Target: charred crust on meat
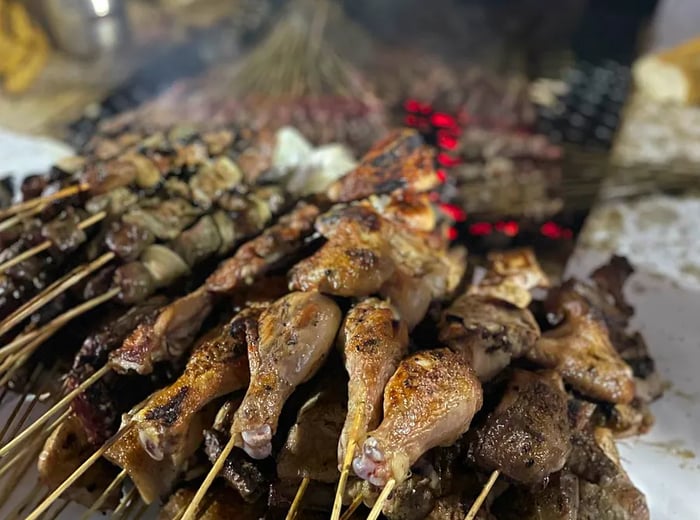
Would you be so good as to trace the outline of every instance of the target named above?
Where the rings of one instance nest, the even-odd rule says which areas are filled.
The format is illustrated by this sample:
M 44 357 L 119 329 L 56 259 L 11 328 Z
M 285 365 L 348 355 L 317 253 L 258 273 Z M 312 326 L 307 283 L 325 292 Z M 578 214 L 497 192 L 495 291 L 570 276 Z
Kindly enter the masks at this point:
M 163 405 L 155 407 L 148 412 L 146 416 L 147 420 L 161 421 L 165 426 L 172 426 L 181 414 L 181 408 L 185 398 L 189 391 L 189 386 L 182 386 L 169 402 Z

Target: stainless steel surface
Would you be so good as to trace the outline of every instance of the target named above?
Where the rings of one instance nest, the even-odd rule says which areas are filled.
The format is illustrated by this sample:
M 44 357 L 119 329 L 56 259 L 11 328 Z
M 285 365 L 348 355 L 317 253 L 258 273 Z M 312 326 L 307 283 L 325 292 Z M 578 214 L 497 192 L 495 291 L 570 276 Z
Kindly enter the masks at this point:
M 48 30 L 57 47 L 66 52 L 75 56 L 85 58 L 95 58 L 118 50 L 128 44 L 129 32 L 124 0 L 41 0 L 39 8 Z

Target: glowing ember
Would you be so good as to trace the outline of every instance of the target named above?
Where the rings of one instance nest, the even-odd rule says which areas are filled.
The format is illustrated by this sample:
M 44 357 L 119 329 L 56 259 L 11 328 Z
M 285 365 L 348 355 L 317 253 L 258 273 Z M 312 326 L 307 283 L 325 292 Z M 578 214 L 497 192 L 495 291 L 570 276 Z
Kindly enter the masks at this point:
M 457 222 L 463 222 L 467 217 L 466 213 L 460 207 L 450 204 L 444 203 L 439 206 L 442 212 L 448 216 L 453 220 Z
M 437 142 L 438 146 L 445 149 L 452 150 L 458 145 L 458 141 L 456 137 L 447 132 L 443 130 L 440 130 L 437 135 Z
M 508 236 L 512 237 L 516 236 L 519 232 L 519 224 L 515 221 L 500 221 L 495 226 L 496 230 Z
M 461 164 L 461 159 L 453 157 L 445 153 L 441 153 L 437 155 L 437 160 L 440 165 L 446 167 L 452 167 Z
M 469 234 L 477 236 L 483 236 L 491 234 L 493 231 L 493 227 L 491 223 L 487 222 L 477 222 L 469 225 Z
M 431 117 L 431 121 L 433 125 L 439 128 L 453 128 L 458 126 L 456 119 L 452 115 L 440 112 L 436 112 Z
M 457 239 L 458 235 L 458 232 L 456 228 L 452 227 L 451 227 L 447 229 L 447 236 L 448 240 L 452 241 Z

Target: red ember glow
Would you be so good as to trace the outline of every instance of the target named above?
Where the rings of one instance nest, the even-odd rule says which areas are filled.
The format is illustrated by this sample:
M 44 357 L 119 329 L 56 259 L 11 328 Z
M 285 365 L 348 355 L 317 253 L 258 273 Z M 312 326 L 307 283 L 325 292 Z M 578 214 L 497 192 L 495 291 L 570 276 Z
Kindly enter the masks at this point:
M 457 239 L 458 235 L 458 232 L 456 228 L 452 227 L 451 227 L 447 229 L 447 236 L 448 240 L 452 241 Z
M 462 222 L 466 220 L 467 216 L 463 209 L 455 205 L 444 203 L 439 206 L 442 212 L 453 220 L 457 222 Z
M 493 231 L 493 227 L 491 223 L 487 222 L 477 222 L 469 225 L 469 234 L 477 236 L 482 236 L 491 234 Z
M 437 134 L 437 143 L 439 147 L 449 150 L 453 150 L 457 146 L 458 142 L 457 138 L 444 130 L 440 130 Z
M 436 174 L 440 183 L 444 183 L 446 181 L 447 177 L 447 176 L 446 172 L 442 169 L 438 169 L 436 172 Z
M 455 118 L 451 115 L 446 113 L 440 112 L 435 112 L 431 117 L 431 121 L 434 126 L 441 128 L 453 128 L 458 126 Z
M 453 157 L 445 153 L 438 153 L 437 160 L 440 165 L 446 167 L 452 167 L 461 164 L 461 159 Z
M 495 226 L 496 230 L 508 236 L 512 237 L 516 236 L 519 232 L 519 224 L 515 221 L 500 221 Z

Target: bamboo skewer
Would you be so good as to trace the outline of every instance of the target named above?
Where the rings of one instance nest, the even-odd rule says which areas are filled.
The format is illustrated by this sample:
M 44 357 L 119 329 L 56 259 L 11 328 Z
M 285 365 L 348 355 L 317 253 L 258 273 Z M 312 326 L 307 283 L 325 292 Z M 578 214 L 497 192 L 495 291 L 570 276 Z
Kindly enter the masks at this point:
M 392 490 L 393 490 L 396 484 L 396 480 L 392 478 L 388 480 L 372 508 L 366 520 L 377 520 L 377 519 L 381 513 L 383 506 Z
M 52 246 L 52 240 L 45 240 L 45 241 L 21 253 L 0 265 L 0 273 L 4 272 L 11 267 L 40 253 L 48 249 Z M 79 229 L 83 230 L 103 220 L 107 215 L 107 211 L 101 211 L 87 218 L 78 224 Z
M 87 520 L 93 513 L 97 512 L 112 492 L 127 478 L 127 472 L 124 468 L 108 486 L 103 492 L 84 514 L 82 515 L 80 520 Z
M 38 337 L 50 332 L 49 336 L 54 333 L 74 318 L 79 316 L 119 294 L 120 288 L 113 288 L 105 293 L 83 303 L 62 314 L 44 326 L 33 331 L 15 338 L 10 344 L 0 348 L 0 356 L 16 353 L 22 349 L 26 355 L 28 349 L 23 349 L 23 347 Z
M 52 417 L 58 413 L 61 409 L 70 404 L 73 398 L 82 392 L 110 371 L 110 367 L 105 365 L 77 387 L 67 394 L 57 403 L 20 434 L 0 449 L 0 457 L 4 457 L 8 453 L 16 446 L 20 444 L 35 432 Z
M 7 229 L 11 228 L 20 223 L 24 220 L 39 213 L 44 210 L 46 206 L 45 204 L 41 204 L 31 209 L 21 213 L 19 213 L 1 222 L 0 223 L 0 231 L 3 231 Z
M 5 319 L 0 326 L 0 336 L 4 335 L 18 324 L 38 310 L 47 303 L 79 282 L 87 276 L 115 258 L 115 254 L 111 252 L 107 252 L 91 262 L 77 267 L 63 277 L 57 280 L 47 287 L 41 292 L 25 303 Z
M 339 520 L 342 508 L 342 500 L 346 485 L 352 460 L 357 442 L 357 434 L 364 414 L 360 411 L 354 419 L 352 427 L 344 455 L 340 476 L 334 500 L 332 511 L 331 520 Z M 361 410 L 364 410 L 364 404 L 363 402 Z
M 492 471 L 492 473 L 484 487 L 479 495 L 476 499 L 466 516 L 464 520 L 474 520 L 480 508 L 487 497 L 491 489 L 495 483 L 500 473 L 498 470 Z
M 42 205 L 69 197 L 90 189 L 89 185 L 84 183 L 64 188 L 52 194 L 36 198 L 20 203 L 14 205 L 1 211 L 0 212 L 0 218 L 4 218 L 24 211 L 32 209 L 39 205 Z
M 302 480 L 289 510 L 286 516 L 286 520 L 293 520 L 296 516 L 302 501 L 305 493 L 310 481 L 310 477 L 305 476 Z
M 114 520 L 119 519 L 127 513 L 127 508 L 129 508 L 132 504 L 137 495 L 137 488 L 133 487 L 121 500 L 119 504 L 111 514 L 111 518 Z
M 61 495 L 67 489 L 79 478 L 118 440 L 133 426 L 130 423 L 119 431 L 96 451 L 68 477 L 38 506 L 33 510 L 31 514 L 27 516 L 26 520 L 38 520 L 40 517 Z
M 363 501 L 362 494 L 358 494 L 348 508 L 342 515 L 339 520 L 349 520 L 357 509 L 359 508 Z
M 25 402 L 32 389 L 33 384 L 40 373 L 41 366 L 37 366 L 31 375 L 24 391 L 20 397 L 2 429 L 0 432 L 0 444 L 4 439 L 4 438 Z
M 182 516 L 182 520 L 193 520 L 196 516 L 197 510 L 206 493 L 217 476 L 234 447 L 235 443 L 235 437 L 232 435 L 217 459 Z
M 32 352 L 55 332 L 52 330 L 48 330 L 38 337 L 25 348 L 25 351 L 9 356 L 0 364 L 0 374 L 4 374 L 0 379 L 0 386 L 6 386 L 16 371 L 21 368 L 24 363 L 30 356 Z

